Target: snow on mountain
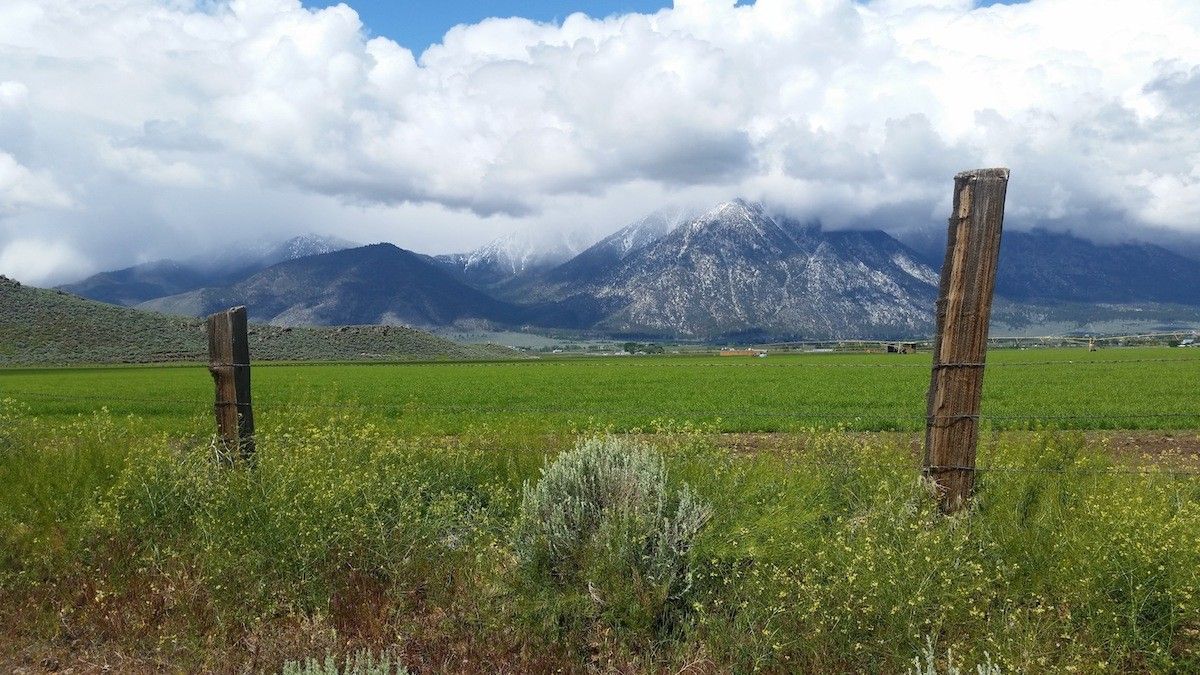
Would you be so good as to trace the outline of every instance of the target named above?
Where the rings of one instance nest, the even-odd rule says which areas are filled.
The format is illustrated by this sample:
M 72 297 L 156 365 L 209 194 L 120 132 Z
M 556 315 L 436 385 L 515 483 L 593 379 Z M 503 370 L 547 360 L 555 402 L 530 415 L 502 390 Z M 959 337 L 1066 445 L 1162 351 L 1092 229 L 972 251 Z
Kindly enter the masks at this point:
M 355 243 L 338 237 L 308 233 L 293 237 L 282 242 L 265 245 L 258 259 L 268 264 L 272 264 L 314 255 L 325 254 L 356 247 Z
M 646 247 L 698 215 L 695 210 L 683 207 L 664 207 L 625 227 L 594 245 L 593 248 L 610 250 L 621 258 Z
M 897 252 L 892 256 L 891 260 L 901 269 L 915 278 L 935 286 L 939 284 L 939 273 L 931 267 L 914 259 L 910 254 L 903 252 Z
M 545 275 L 554 283 L 543 291 L 554 298 L 546 310 L 560 322 L 565 315 L 595 328 L 618 333 L 656 334 L 695 338 L 743 335 L 826 337 L 885 336 L 919 334 L 931 329 L 937 274 L 917 260 L 917 255 L 883 232 L 831 232 L 774 218 L 761 205 L 736 200 L 722 203 L 702 215 L 674 227 L 620 259 L 610 254 L 606 264 L 579 265 L 577 258 Z
M 435 260 L 457 271 L 472 283 L 487 286 L 550 268 L 572 258 L 587 245 L 588 239 L 583 233 L 571 230 L 557 230 L 546 232 L 523 229 L 502 236 L 470 252 L 464 253 L 436 256 Z
M 526 294 L 535 296 L 554 295 L 553 287 L 562 284 L 570 285 L 581 279 L 586 279 L 603 274 L 630 256 L 642 250 L 696 217 L 698 213 L 693 209 L 681 207 L 664 207 L 626 226 L 597 242 L 566 262 L 547 271 L 537 280 L 541 288 L 526 287 L 521 290 Z

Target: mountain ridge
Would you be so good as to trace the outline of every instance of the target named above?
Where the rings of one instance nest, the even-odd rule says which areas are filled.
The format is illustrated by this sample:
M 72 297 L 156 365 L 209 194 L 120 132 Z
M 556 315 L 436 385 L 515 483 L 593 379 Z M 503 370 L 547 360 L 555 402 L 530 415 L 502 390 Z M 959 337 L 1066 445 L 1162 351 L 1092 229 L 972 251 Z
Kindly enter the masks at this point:
M 273 265 L 229 286 L 203 289 L 142 303 L 138 308 L 185 315 L 202 315 L 229 305 L 246 305 L 254 314 L 275 325 L 402 324 L 420 326 L 446 326 L 461 320 L 482 320 L 503 323 L 506 317 L 516 313 L 515 308 L 463 283 L 422 255 L 385 243 L 366 246 L 296 259 Z
M 295 236 L 280 242 L 233 246 L 227 254 L 181 260 L 161 259 L 93 275 L 78 281 L 58 286 L 58 288 L 86 298 L 124 306 L 132 306 L 161 297 L 183 293 L 205 287 L 230 284 L 273 264 L 308 256 L 332 252 L 353 246 L 351 242 L 338 238 L 308 233 Z
M 574 257 L 586 247 L 584 234 L 557 231 L 548 236 L 539 236 L 528 230 L 519 230 L 495 239 L 469 252 L 432 256 L 433 260 L 450 270 L 467 283 L 478 287 L 485 288 L 552 268 Z
M 889 333 L 901 330 L 922 330 L 930 325 L 934 286 L 928 282 L 933 274 L 911 251 L 881 231 L 874 239 L 838 233 L 771 217 L 761 205 L 732 199 L 677 227 L 622 258 L 609 257 L 607 266 L 587 266 L 586 274 L 571 278 L 560 270 L 547 274 L 557 285 L 543 291 L 542 315 L 573 316 L 584 326 L 621 334 L 666 335 L 694 338 L 739 335 L 803 335 L 837 336 L 869 328 Z M 821 282 L 821 277 L 832 274 L 842 286 Z M 901 254 L 907 270 L 889 259 Z M 860 256 L 856 261 L 842 258 L 850 253 Z M 868 250 L 882 246 L 880 250 L 864 257 Z

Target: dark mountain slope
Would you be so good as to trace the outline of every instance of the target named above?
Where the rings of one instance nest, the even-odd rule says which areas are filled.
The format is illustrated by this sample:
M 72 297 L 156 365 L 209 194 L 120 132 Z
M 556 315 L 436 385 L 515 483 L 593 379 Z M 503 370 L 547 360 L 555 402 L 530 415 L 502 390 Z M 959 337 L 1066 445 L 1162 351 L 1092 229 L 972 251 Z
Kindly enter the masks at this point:
M 94 275 L 76 283 L 63 285 L 61 289 L 80 296 L 112 304 L 129 306 L 167 295 L 173 295 L 209 285 L 217 285 L 233 281 L 252 272 L 252 269 L 240 268 L 224 271 L 205 270 L 173 260 L 161 260 Z
M 332 237 L 308 234 L 295 237 L 273 245 L 254 247 L 236 247 L 227 254 L 211 259 L 161 260 L 97 274 L 77 282 L 60 286 L 61 289 L 83 297 L 113 304 L 132 306 L 154 299 L 202 288 L 231 284 L 271 265 L 288 260 L 335 251 L 354 246 L 347 241 Z
M 1200 262 L 1152 244 L 1136 243 L 1100 245 L 1071 235 L 1036 230 L 1028 232 L 1004 232 L 997 276 L 997 294 L 1018 301 L 1104 303 L 1154 302 L 1200 305 Z
M 377 244 L 279 263 L 226 288 L 206 289 L 144 303 L 141 307 L 171 313 L 200 316 L 225 306 L 245 304 L 254 316 L 276 325 L 401 324 L 424 326 L 446 326 L 460 321 L 478 319 L 507 324 L 520 314 L 517 308 L 497 300 L 467 285 L 425 257 L 389 244 Z
M 1038 229 L 1023 231 L 1009 229 L 1003 233 L 996 288 L 997 295 L 1018 302 L 1086 304 L 1093 303 L 1172 303 L 1200 306 L 1200 261 L 1186 254 L 1186 237 L 1179 240 L 1179 252 L 1159 245 L 1145 242 L 1096 243 L 1072 234 Z M 945 227 L 908 230 L 899 236 L 904 242 L 920 252 L 924 261 L 936 269 L 941 267 L 944 255 Z

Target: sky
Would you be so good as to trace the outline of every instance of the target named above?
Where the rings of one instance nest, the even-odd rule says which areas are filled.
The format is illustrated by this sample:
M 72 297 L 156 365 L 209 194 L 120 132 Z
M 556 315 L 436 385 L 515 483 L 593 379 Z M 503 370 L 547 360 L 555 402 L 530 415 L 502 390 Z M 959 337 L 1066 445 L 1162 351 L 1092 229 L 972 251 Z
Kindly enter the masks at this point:
M 672 6 L 671 0 L 487 0 L 440 0 L 436 2 L 425 0 L 359 0 L 351 3 L 369 35 L 390 38 L 418 55 L 431 45 L 440 42 L 447 31 L 455 25 L 476 23 L 490 17 L 521 17 L 535 21 L 560 23 L 569 15 L 579 12 L 599 18 L 632 13 L 653 13 Z M 323 8 L 340 4 L 340 0 L 305 0 L 304 7 Z M 981 0 L 975 4 L 985 7 L 997 4 L 1016 4 L 1027 0 Z M 738 0 L 738 5 L 752 5 L 754 1 Z
M 386 37 L 411 50 L 418 55 L 431 45 L 440 42 L 447 31 L 456 25 L 477 23 L 491 17 L 521 17 L 540 22 L 560 22 L 569 15 L 579 12 L 599 18 L 628 13 L 652 13 L 671 6 L 670 0 L 589 0 L 585 1 L 525 0 L 442 0 L 435 2 L 424 0 L 360 0 L 349 3 L 357 13 L 370 35 Z M 304 5 L 311 8 L 322 8 L 340 4 L 338 0 L 305 0 Z
M 65 282 L 105 269 L 315 231 L 361 242 L 387 241 L 428 254 L 464 250 L 506 233 L 607 232 L 665 204 L 709 205 L 737 196 L 762 201 L 780 213 L 832 227 L 908 228 L 944 226 L 954 172 L 988 165 L 1012 168 L 1006 227 L 1063 229 L 1098 239 L 1200 234 L 1200 4 L 1192 0 L 1042 0 L 985 6 L 965 0 L 679 0 L 670 6 L 646 1 L 431 3 L 365 2 L 307 7 L 298 0 L 5 0 L 0 3 L 0 273 L 40 285 Z

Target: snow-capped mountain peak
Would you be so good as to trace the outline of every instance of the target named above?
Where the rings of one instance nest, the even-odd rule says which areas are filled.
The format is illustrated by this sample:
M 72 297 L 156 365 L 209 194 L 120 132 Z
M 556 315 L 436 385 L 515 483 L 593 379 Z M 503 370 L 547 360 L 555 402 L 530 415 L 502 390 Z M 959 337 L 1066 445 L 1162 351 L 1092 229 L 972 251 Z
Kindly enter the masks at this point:
M 695 209 L 679 206 L 672 206 L 659 209 L 617 231 L 597 244 L 597 246 L 605 246 L 616 252 L 621 258 L 650 244 L 694 219 L 696 215 Z
M 271 262 L 279 262 L 339 251 L 358 246 L 355 243 L 335 236 L 306 233 L 269 246 L 263 252 L 262 259 Z
M 587 235 L 580 231 L 571 229 L 558 229 L 550 231 L 538 231 L 531 229 L 521 229 L 503 235 L 469 252 L 439 256 L 435 259 L 460 273 L 473 283 L 488 285 L 510 280 L 550 268 L 574 257 L 590 243 Z
M 720 203 L 677 227 L 646 228 L 651 216 L 622 230 L 549 273 L 538 297 L 558 298 L 557 313 L 586 319 L 592 325 L 612 332 L 703 337 L 726 335 L 880 336 L 913 334 L 929 330 L 937 275 L 898 242 L 882 232 L 831 232 L 773 217 L 762 204 L 736 199 Z M 639 246 L 623 245 L 643 235 Z M 659 236 L 643 236 L 649 228 Z

